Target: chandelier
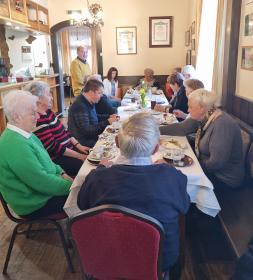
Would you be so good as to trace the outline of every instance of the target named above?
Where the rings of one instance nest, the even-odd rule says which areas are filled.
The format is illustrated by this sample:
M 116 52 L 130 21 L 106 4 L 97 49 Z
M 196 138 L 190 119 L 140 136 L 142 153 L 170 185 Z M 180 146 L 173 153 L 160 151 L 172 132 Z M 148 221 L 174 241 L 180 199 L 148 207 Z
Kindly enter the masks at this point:
M 101 27 L 104 25 L 103 16 L 103 10 L 100 4 L 96 3 L 90 5 L 89 2 L 89 0 L 87 0 L 87 4 L 88 10 L 89 11 L 85 12 L 83 16 L 77 19 L 74 19 L 74 25 L 78 26 L 76 27 L 87 26 L 93 28 Z

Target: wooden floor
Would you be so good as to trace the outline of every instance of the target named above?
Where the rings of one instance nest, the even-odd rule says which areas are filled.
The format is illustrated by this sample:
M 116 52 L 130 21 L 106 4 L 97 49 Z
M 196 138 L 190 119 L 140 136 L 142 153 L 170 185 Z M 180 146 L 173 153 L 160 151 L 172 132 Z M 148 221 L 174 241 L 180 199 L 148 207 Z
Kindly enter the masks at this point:
M 62 247 L 61 246 L 58 237 L 55 233 L 47 233 L 39 233 L 35 236 L 29 239 L 22 236 L 18 236 L 14 246 L 8 269 L 8 276 L 4 276 L 0 273 L 0 279 L 17 280 L 49 280 L 53 279 L 60 280 L 81 280 L 81 275 L 76 254 L 71 253 L 76 271 L 74 274 L 68 272 L 67 266 Z M 191 220 L 187 232 L 186 259 L 186 263 L 181 276 L 181 280 L 228 280 L 232 274 L 234 269 L 234 262 L 229 253 L 229 249 L 217 224 L 213 223 L 213 219 L 198 218 Z M 0 206 L 0 269 L 2 269 L 13 226 L 15 225 L 5 216 L 2 208 Z

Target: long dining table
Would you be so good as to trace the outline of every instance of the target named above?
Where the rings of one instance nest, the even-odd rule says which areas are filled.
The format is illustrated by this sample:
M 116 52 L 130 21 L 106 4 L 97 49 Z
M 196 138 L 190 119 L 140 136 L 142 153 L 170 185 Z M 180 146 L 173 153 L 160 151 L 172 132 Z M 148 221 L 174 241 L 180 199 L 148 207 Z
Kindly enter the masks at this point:
M 181 147 L 184 147 L 184 154 L 190 157 L 194 161 L 191 165 L 183 167 L 175 167 L 187 176 L 187 191 L 190 197 L 191 203 L 194 203 L 199 210 L 208 215 L 215 217 L 220 210 L 220 206 L 213 190 L 213 185 L 209 179 L 208 179 L 200 165 L 186 137 L 182 137 L 173 136 L 173 140 L 180 144 Z M 81 212 L 77 205 L 77 199 L 78 193 L 86 177 L 92 169 L 97 168 L 86 159 L 83 164 L 72 184 L 69 195 L 64 206 L 64 209 L 69 218 Z M 125 105 L 118 108 L 118 113 L 122 121 L 124 121 L 132 115 L 142 111 L 149 112 L 159 119 L 163 117 L 163 114 L 160 115 L 156 112 L 147 108 L 145 109 L 139 109 L 138 104 L 130 102 L 125 98 L 121 104 Z M 161 159 L 166 152 L 166 147 L 161 144 L 158 152 L 151 157 L 154 163 L 157 159 Z M 94 148 L 104 145 L 105 141 L 105 136 L 108 136 L 108 132 L 105 131 L 98 140 Z M 114 145 L 112 162 L 116 162 L 121 152 Z M 109 137 L 110 141 L 114 141 L 115 134 L 112 133 Z M 167 138 L 171 140 L 171 136 L 160 136 L 166 140 Z M 162 100 L 166 98 L 162 94 L 159 100 Z M 173 117 L 169 120 L 173 123 Z M 162 103 L 166 103 L 166 100 Z

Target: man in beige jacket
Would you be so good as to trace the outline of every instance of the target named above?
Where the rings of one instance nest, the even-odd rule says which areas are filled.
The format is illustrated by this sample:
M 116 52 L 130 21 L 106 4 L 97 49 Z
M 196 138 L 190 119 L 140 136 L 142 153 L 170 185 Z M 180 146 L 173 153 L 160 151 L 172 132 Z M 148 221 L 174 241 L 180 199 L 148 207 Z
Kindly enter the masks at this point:
M 74 59 L 71 64 L 70 69 L 71 76 L 72 82 L 72 87 L 74 96 L 78 96 L 83 88 L 85 83 L 87 79 L 91 74 L 91 70 L 89 65 L 86 60 L 88 56 L 88 48 L 84 46 L 80 46 L 78 47 L 77 48 L 77 58 Z

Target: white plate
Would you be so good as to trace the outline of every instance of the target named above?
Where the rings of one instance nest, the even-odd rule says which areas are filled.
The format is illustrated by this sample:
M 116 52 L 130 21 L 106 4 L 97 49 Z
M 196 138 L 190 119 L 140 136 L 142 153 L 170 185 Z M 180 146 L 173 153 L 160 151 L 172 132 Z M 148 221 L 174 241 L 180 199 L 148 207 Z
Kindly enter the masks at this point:
M 172 138 L 170 139 L 161 139 L 161 146 L 167 149 L 185 149 L 186 147 L 187 146 L 180 143 L 180 142 Z

